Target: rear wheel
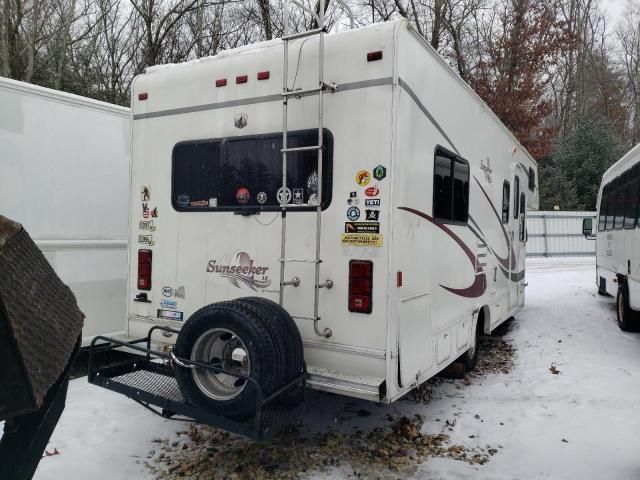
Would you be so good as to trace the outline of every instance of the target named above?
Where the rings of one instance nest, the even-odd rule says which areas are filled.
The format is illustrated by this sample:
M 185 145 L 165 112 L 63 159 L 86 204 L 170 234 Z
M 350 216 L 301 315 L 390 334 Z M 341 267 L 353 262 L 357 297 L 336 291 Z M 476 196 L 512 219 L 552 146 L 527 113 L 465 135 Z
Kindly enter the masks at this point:
M 282 382 L 282 367 L 286 361 L 265 324 L 266 320 L 253 309 L 237 301 L 216 303 L 204 308 L 193 314 L 185 324 L 177 340 L 174 351 L 178 357 L 212 365 L 232 373 L 248 376 L 256 381 L 266 395 L 277 389 Z M 175 370 L 177 380 L 186 399 L 193 405 L 231 418 L 242 419 L 249 417 L 255 412 L 256 402 L 256 387 L 252 382 L 224 373 L 218 373 L 205 368 L 187 368 L 176 365 Z
M 465 366 L 465 370 L 468 371 L 472 370 L 476 365 L 478 360 L 479 352 L 479 348 L 482 324 L 480 317 L 476 323 L 476 327 L 471 339 L 471 343 L 468 350 L 459 359 Z
M 619 328 L 624 331 L 637 331 L 637 312 L 632 310 L 629 304 L 629 293 L 627 283 L 622 283 L 618 289 L 616 300 L 617 319 Z

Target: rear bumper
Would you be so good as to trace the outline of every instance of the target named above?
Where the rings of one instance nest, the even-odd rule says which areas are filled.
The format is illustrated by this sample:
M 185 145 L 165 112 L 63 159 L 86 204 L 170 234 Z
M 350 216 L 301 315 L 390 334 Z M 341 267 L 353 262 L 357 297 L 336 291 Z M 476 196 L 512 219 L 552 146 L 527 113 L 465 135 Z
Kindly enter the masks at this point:
M 352 375 L 339 372 L 316 367 L 310 366 L 306 369 L 309 376 L 307 382 L 307 386 L 313 389 L 368 400 L 377 402 L 384 401 L 386 394 L 386 384 L 384 379 L 375 377 Z

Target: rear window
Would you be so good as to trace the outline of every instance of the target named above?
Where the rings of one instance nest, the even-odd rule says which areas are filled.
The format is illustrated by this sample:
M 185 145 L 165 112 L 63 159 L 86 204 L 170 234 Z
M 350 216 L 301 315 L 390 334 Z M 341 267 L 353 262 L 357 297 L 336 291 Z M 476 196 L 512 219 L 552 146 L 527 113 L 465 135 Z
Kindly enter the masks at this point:
M 278 190 L 282 187 L 282 133 L 181 142 L 174 147 L 172 162 L 172 204 L 177 211 L 240 211 L 250 209 L 279 210 Z M 287 193 L 284 199 L 287 203 L 316 204 L 318 197 L 317 151 L 289 152 L 287 158 Z M 331 133 L 324 129 L 323 172 L 323 209 L 330 205 L 332 190 L 332 163 L 333 141 Z M 288 136 L 288 148 L 318 145 L 318 130 L 291 131 Z

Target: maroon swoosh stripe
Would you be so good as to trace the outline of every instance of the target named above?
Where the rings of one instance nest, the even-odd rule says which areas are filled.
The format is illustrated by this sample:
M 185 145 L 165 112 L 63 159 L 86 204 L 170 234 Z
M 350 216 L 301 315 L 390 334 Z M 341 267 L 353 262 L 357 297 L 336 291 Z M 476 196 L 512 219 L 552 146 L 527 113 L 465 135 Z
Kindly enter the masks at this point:
M 416 215 L 425 219 L 445 232 L 451 238 L 456 242 L 465 253 L 469 259 L 476 274 L 475 279 L 472 285 L 463 289 L 457 289 L 445 286 L 441 284 L 439 286 L 450 292 L 463 297 L 470 298 L 476 298 L 482 295 L 486 289 L 486 276 L 470 248 L 451 230 L 445 225 L 434 221 L 433 217 L 421 211 L 408 207 L 398 207 L 399 210 L 403 210 Z
M 515 253 L 513 250 L 513 246 L 510 240 L 507 232 L 503 225 L 502 220 L 498 212 L 487 193 L 478 180 L 474 175 L 474 179 L 483 193 L 490 205 L 498 221 L 502 231 L 509 250 L 511 254 L 511 267 L 509 267 L 509 257 L 504 258 L 498 255 L 496 251 L 490 246 L 489 247 L 500 263 L 504 269 L 508 271 L 516 268 L 516 264 Z

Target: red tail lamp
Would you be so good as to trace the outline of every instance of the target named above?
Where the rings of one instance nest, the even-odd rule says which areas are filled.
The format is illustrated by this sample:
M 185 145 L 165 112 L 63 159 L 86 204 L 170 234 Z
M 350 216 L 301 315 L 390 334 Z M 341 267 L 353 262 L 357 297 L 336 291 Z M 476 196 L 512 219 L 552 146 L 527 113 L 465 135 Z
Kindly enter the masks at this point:
M 152 259 L 152 251 L 148 249 L 139 249 L 138 252 L 138 279 L 137 286 L 139 290 L 144 290 L 148 291 L 151 290 Z
M 348 307 L 350 312 L 371 314 L 372 310 L 372 293 L 373 271 L 373 261 L 353 260 L 349 264 L 349 296 Z

